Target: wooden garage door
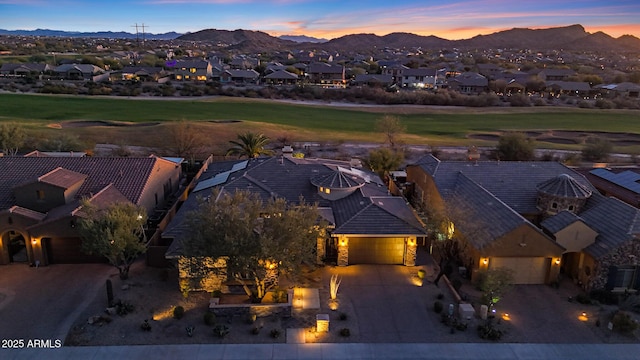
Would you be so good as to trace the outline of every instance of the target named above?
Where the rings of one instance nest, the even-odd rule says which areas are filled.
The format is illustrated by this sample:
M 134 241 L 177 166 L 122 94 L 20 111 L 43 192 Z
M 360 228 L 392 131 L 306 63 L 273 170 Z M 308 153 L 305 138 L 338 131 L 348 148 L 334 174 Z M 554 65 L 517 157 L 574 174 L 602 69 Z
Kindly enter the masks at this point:
M 550 264 L 550 259 L 542 257 L 525 257 L 521 258 L 515 257 L 497 257 L 492 259 L 491 257 L 489 266 L 492 268 L 505 267 L 513 270 L 514 280 L 514 284 L 544 284 L 545 282 Z
M 402 264 L 404 252 L 404 238 L 349 238 L 349 264 Z

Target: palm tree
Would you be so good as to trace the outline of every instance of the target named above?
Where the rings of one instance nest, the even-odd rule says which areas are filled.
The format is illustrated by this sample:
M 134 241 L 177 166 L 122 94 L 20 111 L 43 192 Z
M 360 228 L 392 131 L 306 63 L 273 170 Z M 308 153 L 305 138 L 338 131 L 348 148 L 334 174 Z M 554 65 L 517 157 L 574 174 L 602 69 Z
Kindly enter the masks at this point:
M 233 146 L 227 150 L 226 155 L 238 155 L 239 157 L 256 158 L 262 155 L 269 155 L 273 154 L 273 150 L 265 149 L 265 146 L 269 143 L 270 139 L 264 135 L 249 132 L 237 135 L 238 141 L 229 141 Z

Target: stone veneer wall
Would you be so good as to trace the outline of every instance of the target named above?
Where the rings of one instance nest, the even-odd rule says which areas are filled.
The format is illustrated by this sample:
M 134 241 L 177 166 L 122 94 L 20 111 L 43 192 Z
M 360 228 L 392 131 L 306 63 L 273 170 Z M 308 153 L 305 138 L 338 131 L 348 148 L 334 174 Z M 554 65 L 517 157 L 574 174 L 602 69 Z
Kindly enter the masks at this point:
M 611 266 L 640 265 L 640 239 L 633 239 L 620 246 L 615 250 L 606 255 L 597 261 L 597 264 L 590 279 L 588 286 L 589 289 L 602 289 L 606 287 L 610 265 Z
M 559 197 L 540 192 L 538 192 L 538 208 L 548 214 L 556 214 L 564 210 L 577 214 L 584 205 L 586 203 L 586 199 L 576 198 L 569 198 Z M 556 209 L 552 208 L 552 204 L 555 202 L 557 205 Z M 569 211 L 569 206 L 573 205 L 574 209 Z

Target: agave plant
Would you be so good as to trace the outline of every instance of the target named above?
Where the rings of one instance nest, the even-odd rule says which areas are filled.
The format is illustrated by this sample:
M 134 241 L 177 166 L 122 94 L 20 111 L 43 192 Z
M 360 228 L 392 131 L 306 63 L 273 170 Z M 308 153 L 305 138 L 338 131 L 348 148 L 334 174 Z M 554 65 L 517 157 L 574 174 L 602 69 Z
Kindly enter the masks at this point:
M 331 276 L 330 285 L 330 295 L 332 300 L 334 300 L 337 298 L 337 294 L 339 287 L 341 283 L 341 278 L 340 280 L 338 276 L 339 275 L 335 274 Z

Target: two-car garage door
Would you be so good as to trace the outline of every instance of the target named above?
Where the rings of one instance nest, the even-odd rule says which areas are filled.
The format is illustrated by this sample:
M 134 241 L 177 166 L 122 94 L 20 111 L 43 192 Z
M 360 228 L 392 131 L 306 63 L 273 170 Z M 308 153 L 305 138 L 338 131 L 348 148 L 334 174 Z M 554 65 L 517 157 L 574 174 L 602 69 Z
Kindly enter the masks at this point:
M 514 284 L 544 284 L 550 267 L 550 258 L 538 257 L 495 257 L 490 259 L 490 268 L 506 267 L 513 270 Z
M 403 264 L 405 244 L 404 243 L 404 238 L 349 238 L 349 245 L 348 264 Z

